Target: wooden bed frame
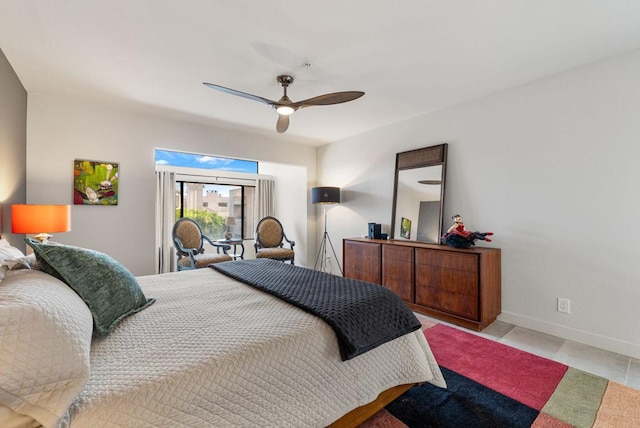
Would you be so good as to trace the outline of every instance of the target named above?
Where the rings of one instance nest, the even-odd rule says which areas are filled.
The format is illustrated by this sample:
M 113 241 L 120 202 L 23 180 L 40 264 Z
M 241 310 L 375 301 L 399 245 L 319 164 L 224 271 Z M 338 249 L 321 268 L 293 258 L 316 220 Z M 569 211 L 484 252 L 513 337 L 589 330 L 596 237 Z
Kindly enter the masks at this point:
M 329 428 L 351 428 L 356 427 L 361 424 L 412 387 L 419 384 L 403 384 L 389 389 L 382 392 L 375 400 L 368 404 L 359 407 L 351 411 L 336 421 L 329 425 Z

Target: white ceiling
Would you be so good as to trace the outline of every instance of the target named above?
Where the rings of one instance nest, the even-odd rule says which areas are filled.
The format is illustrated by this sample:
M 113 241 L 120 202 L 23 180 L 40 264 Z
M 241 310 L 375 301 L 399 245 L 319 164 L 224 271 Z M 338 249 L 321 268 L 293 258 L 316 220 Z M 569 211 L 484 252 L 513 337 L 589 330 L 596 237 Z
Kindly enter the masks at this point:
M 293 102 L 330 92 L 361 90 L 367 95 L 346 104 L 307 108 L 293 114 L 288 132 L 278 138 L 331 142 L 535 80 L 568 69 L 640 48 L 640 0 L 325 0 L 321 1 L 293 0 L 216 0 L 0 0 L 0 46 L 29 93 L 117 104 L 131 104 L 213 122 L 217 125 L 267 130 L 275 135 L 276 112 L 257 102 L 216 91 L 201 85 L 206 81 L 275 100 L 283 94 L 275 79 L 278 74 L 292 74 L 296 80 L 288 91 Z

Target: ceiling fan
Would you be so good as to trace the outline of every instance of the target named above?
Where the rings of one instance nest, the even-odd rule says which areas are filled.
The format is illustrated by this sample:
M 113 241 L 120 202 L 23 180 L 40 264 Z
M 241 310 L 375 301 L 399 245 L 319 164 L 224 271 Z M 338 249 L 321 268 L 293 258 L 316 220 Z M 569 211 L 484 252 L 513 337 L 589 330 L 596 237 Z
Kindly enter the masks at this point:
M 293 83 L 294 79 L 291 75 L 280 75 L 276 77 L 278 82 L 283 88 L 285 94 L 277 101 L 270 100 L 262 97 L 246 93 L 236 90 L 205 82 L 202 83 L 211 88 L 230 94 L 257 101 L 265 104 L 276 110 L 279 114 L 276 126 L 277 132 L 283 133 L 289 128 L 289 115 L 299 109 L 307 107 L 338 104 L 354 100 L 364 95 L 364 92 L 358 91 L 350 91 L 330 93 L 322 95 L 298 102 L 292 102 L 287 95 L 287 87 Z

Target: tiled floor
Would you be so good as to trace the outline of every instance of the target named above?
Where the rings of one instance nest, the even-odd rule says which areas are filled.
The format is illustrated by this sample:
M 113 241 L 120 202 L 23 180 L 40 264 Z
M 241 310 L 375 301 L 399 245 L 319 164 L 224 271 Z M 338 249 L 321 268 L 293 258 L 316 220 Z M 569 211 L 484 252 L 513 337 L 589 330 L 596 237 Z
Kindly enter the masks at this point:
M 533 330 L 498 321 L 496 321 L 481 332 L 476 334 L 522 350 L 568 365 L 587 372 L 592 373 L 640 390 L 640 360 L 619 354 L 550 335 Z M 463 330 L 474 333 L 472 330 Z M 433 320 L 439 323 L 443 321 Z

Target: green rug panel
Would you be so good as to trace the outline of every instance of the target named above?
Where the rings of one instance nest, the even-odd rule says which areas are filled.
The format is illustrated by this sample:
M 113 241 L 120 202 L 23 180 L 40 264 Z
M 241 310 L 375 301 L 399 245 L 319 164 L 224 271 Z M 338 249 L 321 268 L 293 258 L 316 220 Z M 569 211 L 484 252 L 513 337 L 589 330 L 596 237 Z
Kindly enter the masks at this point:
M 548 414 L 577 427 L 592 427 L 594 422 L 608 383 L 607 379 L 570 367 L 567 371 L 549 400 L 542 409 L 543 412 Z

